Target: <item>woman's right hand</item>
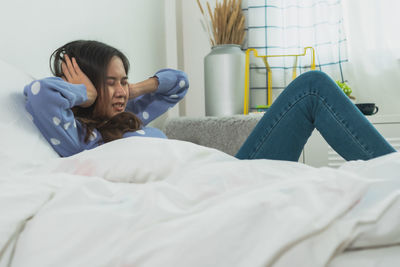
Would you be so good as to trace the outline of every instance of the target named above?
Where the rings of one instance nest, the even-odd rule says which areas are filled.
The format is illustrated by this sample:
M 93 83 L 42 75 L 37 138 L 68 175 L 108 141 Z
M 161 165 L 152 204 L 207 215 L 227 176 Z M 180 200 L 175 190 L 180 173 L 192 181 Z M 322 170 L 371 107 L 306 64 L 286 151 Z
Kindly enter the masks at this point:
M 66 53 L 64 56 L 65 62 L 62 62 L 61 66 L 64 75 L 63 79 L 68 82 L 74 84 L 84 84 L 86 88 L 88 100 L 80 105 L 78 106 L 86 108 L 92 106 L 95 101 L 97 97 L 97 91 L 93 84 L 84 72 L 80 68 L 77 63 L 75 58 L 70 59 Z

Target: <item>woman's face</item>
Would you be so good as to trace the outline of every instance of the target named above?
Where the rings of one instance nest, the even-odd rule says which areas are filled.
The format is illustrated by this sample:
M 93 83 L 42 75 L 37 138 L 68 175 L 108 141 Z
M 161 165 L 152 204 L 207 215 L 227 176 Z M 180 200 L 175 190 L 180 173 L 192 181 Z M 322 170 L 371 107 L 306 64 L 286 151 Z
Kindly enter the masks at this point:
M 119 113 L 125 111 L 126 106 L 129 96 L 129 89 L 128 78 L 122 61 L 119 57 L 115 56 L 110 60 L 107 70 L 106 81 L 106 87 L 104 91 L 106 95 L 97 100 L 96 109 L 101 110 L 101 112 L 108 119 Z

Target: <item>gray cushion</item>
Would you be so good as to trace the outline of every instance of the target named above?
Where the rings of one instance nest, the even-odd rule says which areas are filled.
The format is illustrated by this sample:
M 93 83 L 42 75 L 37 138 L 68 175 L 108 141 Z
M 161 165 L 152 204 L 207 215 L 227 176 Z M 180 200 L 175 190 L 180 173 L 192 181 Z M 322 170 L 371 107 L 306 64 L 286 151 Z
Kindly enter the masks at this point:
M 175 139 L 192 142 L 204 146 L 215 148 L 231 155 L 235 155 L 238 150 L 255 126 L 263 114 L 252 114 L 250 115 L 236 115 L 224 117 L 205 117 L 191 118 L 187 117 L 171 118 L 167 119 L 163 130 L 170 139 Z

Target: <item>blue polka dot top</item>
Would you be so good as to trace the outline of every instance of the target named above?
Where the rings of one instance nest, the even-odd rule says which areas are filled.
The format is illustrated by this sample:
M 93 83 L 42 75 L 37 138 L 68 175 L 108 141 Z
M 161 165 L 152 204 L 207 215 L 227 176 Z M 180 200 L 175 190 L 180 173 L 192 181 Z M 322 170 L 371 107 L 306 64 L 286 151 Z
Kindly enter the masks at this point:
M 37 80 L 25 86 L 23 92 L 26 98 L 26 110 L 32 115 L 33 121 L 46 139 L 60 156 L 65 157 L 70 156 L 85 150 L 94 148 L 103 143 L 100 132 L 95 129 L 90 137 L 88 143 L 84 141 L 86 130 L 79 120 L 76 120 L 71 108 L 87 101 L 86 87 L 82 84 L 71 84 L 57 77 L 49 77 L 39 80 Z M 169 69 L 162 69 L 155 74 L 160 84 L 154 93 L 142 95 L 136 98 L 129 100 L 126 107 L 126 111 L 132 112 L 142 120 L 144 126 L 140 129 L 134 132 L 128 132 L 124 134 L 124 138 L 132 136 L 141 136 L 162 138 L 166 138 L 165 134 L 159 129 L 145 126 L 150 122 L 164 113 L 171 108 L 182 99 L 188 90 L 189 84 L 186 74 L 182 71 Z

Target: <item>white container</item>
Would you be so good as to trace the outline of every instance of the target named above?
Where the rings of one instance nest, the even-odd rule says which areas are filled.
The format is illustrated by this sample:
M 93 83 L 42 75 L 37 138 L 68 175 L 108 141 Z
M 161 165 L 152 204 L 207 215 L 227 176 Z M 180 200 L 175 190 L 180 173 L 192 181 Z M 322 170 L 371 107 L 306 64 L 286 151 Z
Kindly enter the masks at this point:
M 228 44 L 214 46 L 209 54 L 205 57 L 204 62 L 205 84 L 205 104 L 206 116 L 228 116 L 236 114 L 243 114 L 244 92 L 245 68 L 245 54 L 241 49 L 239 45 Z

